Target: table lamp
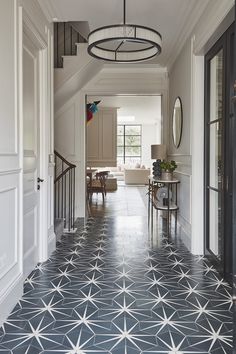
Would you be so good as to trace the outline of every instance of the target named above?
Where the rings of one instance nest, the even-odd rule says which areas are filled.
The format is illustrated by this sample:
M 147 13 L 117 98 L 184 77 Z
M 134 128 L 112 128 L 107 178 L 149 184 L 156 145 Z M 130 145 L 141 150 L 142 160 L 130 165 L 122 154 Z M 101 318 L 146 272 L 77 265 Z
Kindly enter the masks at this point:
M 162 144 L 158 144 L 156 145 L 151 145 L 151 158 L 156 160 L 153 164 L 153 176 L 159 178 L 161 178 L 161 165 L 160 167 L 161 160 L 165 159 L 166 157 L 166 145 Z

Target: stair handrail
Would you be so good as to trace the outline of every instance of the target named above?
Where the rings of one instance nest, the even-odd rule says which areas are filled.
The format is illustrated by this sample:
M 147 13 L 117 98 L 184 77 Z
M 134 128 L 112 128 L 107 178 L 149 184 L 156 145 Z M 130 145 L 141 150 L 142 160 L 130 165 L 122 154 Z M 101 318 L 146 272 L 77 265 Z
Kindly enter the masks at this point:
M 64 219 L 64 228 L 66 232 L 74 232 L 75 228 L 74 229 L 75 217 L 75 171 L 76 165 L 70 162 L 58 152 L 54 150 L 55 158 L 55 168 L 54 187 L 55 191 L 54 196 L 54 214 L 55 218 Z M 58 165 L 57 159 L 60 159 L 62 170 L 57 177 L 56 175 Z M 65 163 L 65 169 L 63 168 Z
M 54 154 L 58 157 L 65 163 L 70 167 L 73 168 L 77 167 L 75 166 L 77 165 L 73 164 L 64 158 L 60 153 L 55 150 L 54 149 Z

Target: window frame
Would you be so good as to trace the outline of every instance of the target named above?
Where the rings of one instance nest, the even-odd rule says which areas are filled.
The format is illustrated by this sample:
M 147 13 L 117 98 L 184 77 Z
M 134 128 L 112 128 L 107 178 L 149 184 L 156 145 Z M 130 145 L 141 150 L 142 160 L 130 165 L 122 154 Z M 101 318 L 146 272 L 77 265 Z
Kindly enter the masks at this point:
M 122 127 L 123 129 L 123 134 L 118 134 L 118 128 L 117 131 L 117 139 L 119 136 L 123 137 L 123 145 L 118 145 L 118 138 L 117 141 L 117 159 L 120 158 L 122 158 L 124 164 L 126 164 L 126 159 L 135 158 L 139 158 L 141 164 L 142 150 L 142 125 L 140 124 L 117 124 L 117 128 Z M 134 137 L 135 136 L 140 137 L 140 145 L 126 145 L 126 137 L 130 137 L 130 136 Z M 140 155 L 126 155 L 126 148 L 130 148 L 131 147 L 136 147 L 140 148 Z M 126 134 L 126 128 L 129 127 L 140 127 L 140 134 Z M 118 155 L 118 149 L 119 147 L 123 148 L 123 153 L 122 155 Z

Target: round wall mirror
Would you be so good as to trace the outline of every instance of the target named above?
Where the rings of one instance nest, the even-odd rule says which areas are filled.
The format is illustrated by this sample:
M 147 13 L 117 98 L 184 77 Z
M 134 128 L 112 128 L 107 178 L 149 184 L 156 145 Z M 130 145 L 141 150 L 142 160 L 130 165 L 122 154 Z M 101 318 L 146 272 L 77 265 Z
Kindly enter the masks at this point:
M 175 101 L 173 112 L 172 120 L 172 124 L 173 142 L 175 147 L 178 148 L 180 144 L 181 140 L 182 132 L 183 118 L 182 103 L 180 97 L 177 97 Z

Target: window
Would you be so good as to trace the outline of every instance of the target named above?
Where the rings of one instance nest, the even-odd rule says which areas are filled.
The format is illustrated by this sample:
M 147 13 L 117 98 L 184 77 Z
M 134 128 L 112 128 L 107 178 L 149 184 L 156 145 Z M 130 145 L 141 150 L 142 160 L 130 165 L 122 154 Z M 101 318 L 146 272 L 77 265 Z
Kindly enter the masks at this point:
M 118 125 L 117 132 L 117 164 L 141 163 L 141 125 Z

